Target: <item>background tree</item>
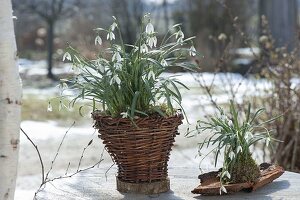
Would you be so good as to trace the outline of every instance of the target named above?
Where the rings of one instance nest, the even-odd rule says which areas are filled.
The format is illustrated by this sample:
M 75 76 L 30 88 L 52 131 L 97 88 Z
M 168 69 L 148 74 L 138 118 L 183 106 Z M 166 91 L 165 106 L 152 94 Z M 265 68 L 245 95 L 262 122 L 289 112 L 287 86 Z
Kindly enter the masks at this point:
M 54 42 L 55 26 L 58 21 L 62 19 L 68 18 L 75 15 L 81 5 L 81 0 L 14 0 L 14 7 L 20 12 L 29 12 L 39 16 L 45 23 L 47 27 L 47 52 L 48 72 L 47 76 L 51 79 L 56 79 L 52 72 L 53 62 Z
M 13 200 L 16 182 L 19 145 L 20 115 L 21 107 L 21 88 L 20 79 L 18 74 L 16 45 L 14 32 L 12 11 L 11 0 L 2 0 L 0 3 L 0 25 L 1 29 L 0 34 L 0 103 L 0 174 L 0 200 Z
M 298 5 L 297 0 L 288 0 L 284 1 L 280 0 L 260 0 L 259 10 L 261 15 L 265 15 L 269 23 L 270 30 L 272 35 L 275 40 L 275 46 L 280 47 L 287 45 L 291 50 L 294 46 L 294 42 L 297 37 L 297 21 L 298 17 L 297 13 L 298 9 L 297 10 Z

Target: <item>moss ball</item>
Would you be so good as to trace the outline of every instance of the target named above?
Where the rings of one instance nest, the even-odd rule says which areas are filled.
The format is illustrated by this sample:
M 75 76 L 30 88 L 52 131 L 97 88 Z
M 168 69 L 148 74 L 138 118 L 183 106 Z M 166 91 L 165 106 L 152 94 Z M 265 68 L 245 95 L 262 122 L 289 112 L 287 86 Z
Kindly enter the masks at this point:
M 239 157 L 238 155 L 236 162 L 232 165 L 231 176 L 231 182 L 234 183 L 252 182 L 256 182 L 260 176 L 260 172 L 259 167 L 251 156 L 251 155 L 246 156 L 244 155 L 240 155 Z

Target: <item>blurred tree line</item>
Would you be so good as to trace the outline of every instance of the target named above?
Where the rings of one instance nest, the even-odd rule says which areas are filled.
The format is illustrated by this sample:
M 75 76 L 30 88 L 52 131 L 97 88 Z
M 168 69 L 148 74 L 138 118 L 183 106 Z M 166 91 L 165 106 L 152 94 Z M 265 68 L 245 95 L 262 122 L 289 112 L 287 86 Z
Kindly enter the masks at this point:
M 265 14 L 270 21 L 271 29 L 274 33 L 274 36 L 278 38 L 279 45 L 288 42 L 296 36 L 297 24 L 297 0 L 254 0 L 250 1 L 242 0 L 177 0 L 173 1 L 163 0 L 152 1 L 140 0 L 91 0 L 87 1 L 79 0 L 13 0 L 15 14 L 18 18 L 16 25 L 16 32 L 18 48 L 21 57 L 25 57 L 31 59 L 43 59 L 48 58 L 48 78 L 54 78 L 52 71 L 53 59 L 55 64 L 61 60 L 63 49 L 68 41 L 82 51 L 88 56 L 92 56 L 95 50 L 94 43 L 95 34 L 93 28 L 108 26 L 111 22 L 111 16 L 116 16 L 119 20 L 122 26 L 124 41 L 131 44 L 135 39 L 140 19 L 145 13 L 150 12 L 155 23 L 156 29 L 161 33 L 166 32 L 167 27 L 175 23 L 182 23 L 184 32 L 189 36 L 197 35 L 196 47 L 206 58 L 201 60 L 201 65 L 205 71 L 214 71 L 215 59 L 219 57 L 230 42 L 229 48 L 233 49 L 247 46 L 241 37 L 241 33 L 247 34 L 248 39 L 255 44 L 258 40 L 260 28 L 259 27 L 260 15 Z M 239 25 L 240 32 L 236 32 L 235 22 Z

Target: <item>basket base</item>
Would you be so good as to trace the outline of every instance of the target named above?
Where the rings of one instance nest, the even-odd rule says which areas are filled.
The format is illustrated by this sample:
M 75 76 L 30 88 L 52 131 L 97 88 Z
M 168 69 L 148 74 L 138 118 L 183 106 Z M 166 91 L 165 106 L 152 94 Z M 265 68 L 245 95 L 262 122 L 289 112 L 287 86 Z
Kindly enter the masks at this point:
M 147 183 L 130 183 L 119 180 L 117 176 L 116 178 L 117 184 L 117 189 L 119 192 L 126 193 L 132 193 L 145 194 L 149 195 L 152 194 L 156 194 L 166 192 L 170 190 L 170 181 L 168 177 L 166 180 L 165 180 L 157 182 Z

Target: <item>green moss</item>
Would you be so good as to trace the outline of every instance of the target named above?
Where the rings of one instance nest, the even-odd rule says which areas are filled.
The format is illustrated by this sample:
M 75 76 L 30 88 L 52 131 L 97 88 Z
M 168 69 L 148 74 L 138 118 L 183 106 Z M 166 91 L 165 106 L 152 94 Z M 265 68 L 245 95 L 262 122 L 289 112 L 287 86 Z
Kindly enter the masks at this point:
M 246 156 L 244 155 L 239 155 L 235 163 L 234 162 L 231 168 L 231 181 L 229 181 L 233 183 L 252 182 L 256 182 L 260 175 L 260 171 L 258 166 L 255 161 L 251 156 L 251 155 Z

